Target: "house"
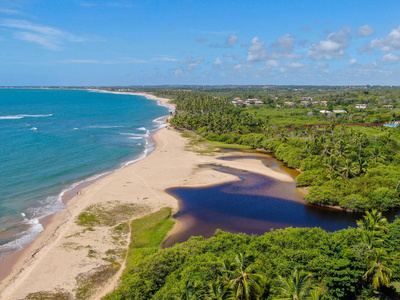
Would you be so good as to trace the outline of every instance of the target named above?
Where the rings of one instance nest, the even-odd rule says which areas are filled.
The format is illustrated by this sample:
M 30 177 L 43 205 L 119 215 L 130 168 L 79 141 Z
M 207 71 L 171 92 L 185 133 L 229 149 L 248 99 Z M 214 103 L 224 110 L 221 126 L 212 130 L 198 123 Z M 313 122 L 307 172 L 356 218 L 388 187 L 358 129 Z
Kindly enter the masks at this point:
M 282 106 L 278 104 L 275 106 L 279 108 Z
M 394 108 L 394 105 L 383 105 L 383 108 L 387 108 L 392 109 Z
M 313 97 L 301 97 L 298 99 L 303 100 L 313 101 Z
M 326 101 L 321 101 L 320 104 L 326 106 L 328 105 L 328 102 Z
M 367 104 L 356 104 L 356 108 L 361 109 L 366 109 L 367 108 Z
M 255 105 L 263 105 L 264 103 L 264 102 L 260 100 L 256 100 L 255 103 Z
M 343 110 L 334 110 L 332 111 L 336 114 L 344 113 L 347 113 L 347 111 Z
M 318 101 L 313 101 L 312 104 L 315 105 L 320 105 L 320 102 Z
M 320 110 L 320 113 L 325 114 L 331 113 L 331 111 L 325 110 Z
M 310 102 L 308 101 L 300 101 L 300 105 L 307 106 L 311 105 L 310 104 Z
M 284 105 L 288 106 L 292 106 L 296 104 L 293 102 L 284 102 Z
M 241 98 L 237 97 L 236 97 L 232 100 L 236 101 L 240 101 L 238 100 L 242 101 Z

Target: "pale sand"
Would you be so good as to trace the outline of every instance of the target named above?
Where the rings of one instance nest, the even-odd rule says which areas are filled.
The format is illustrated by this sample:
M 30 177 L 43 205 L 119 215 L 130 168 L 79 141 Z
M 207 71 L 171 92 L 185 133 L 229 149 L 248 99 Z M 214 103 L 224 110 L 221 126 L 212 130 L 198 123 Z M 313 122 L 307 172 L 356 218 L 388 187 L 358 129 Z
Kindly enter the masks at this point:
M 9 276 L 0 283 L 1 299 L 20 299 L 33 292 L 62 289 L 75 294 L 76 278 L 79 274 L 86 273 L 98 267 L 109 264 L 101 258 L 107 257 L 106 250 L 126 249 L 129 237 L 129 233 L 120 235 L 117 243 L 112 239 L 112 227 L 95 227 L 94 231 L 83 231 L 83 227 L 76 225 L 76 217 L 89 206 L 94 204 L 98 204 L 110 207 L 115 203 L 133 203 L 143 207 L 131 218 L 136 218 L 148 213 L 156 211 L 163 207 L 171 207 L 175 212 L 178 208 L 178 203 L 176 199 L 166 193 L 165 189 L 176 186 L 198 186 L 222 183 L 239 179 L 235 176 L 215 171 L 209 168 L 198 168 L 201 164 L 215 163 L 267 175 L 285 181 L 294 181 L 290 176 L 265 167 L 260 161 L 245 159 L 233 161 L 226 161 L 216 160 L 216 156 L 204 156 L 189 151 L 185 151 L 186 139 L 182 137 L 179 132 L 169 128 L 163 128 L 155 133 L 153 137 L 157 148 L 145 158 L 96 181 L 82 190 L 67 203 L 67 209 L 53 216 L 46 228 L 30 246 L 23 253 L 18 260 Z M 91 298 L 98 299 L 117 286 L 122 269 Z M 87 257 L 90 250 L 95 251 L 93 257 Z M 124 263 L 123 258 L 119 258 L 119 262 Z

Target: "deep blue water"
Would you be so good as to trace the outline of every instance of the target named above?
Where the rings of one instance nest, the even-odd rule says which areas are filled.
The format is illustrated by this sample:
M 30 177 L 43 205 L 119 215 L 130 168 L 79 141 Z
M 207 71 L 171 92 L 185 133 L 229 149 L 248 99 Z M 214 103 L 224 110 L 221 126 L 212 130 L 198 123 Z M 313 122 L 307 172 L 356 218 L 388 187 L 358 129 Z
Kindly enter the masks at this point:
M 163 246 L 168 247 L 178 242 L 184 242 L 192 236 L 198 236 L 211 237 L 217 228 L 234 233 L 256 234 L 261 235 L 271 230 L 289 227 L 320 227 L 328 231 L 333 231 L 356 226 L 356 221 L 363 216 L 358 213 L 350 213 L 338 210 L 309 205 L 304 202 L 303 195 L 292 182 L 283 182 L 270 177 L 232 168 L 212 166 L 217 171 L 235 175 L 241 180 L 218 185 L 197 188 L 179 187 L 171 188 L 166 191 L 177 198 L 180 204 L 179 212 L 173 216 L 183 222 L 184 226 L 181 230 L 171 236 L 164 242 Z M 279 172 L 289 174 L 296 170 L 288 170 L 282 163 L 271 157 L 267 156 L 263 157 L 258 155 L 253 157 L 249 156 L 248 159 L 260 159 L 265 164 Z M 233 156 L 224 158 L 228 160 L 242 158 L 244 156 Z
M 145 154 L 148 147 L 147 138 L 151 132 L 161 126 L 161 121 L 155 119 L 168 115 L 168 109 L 158 105 L 156 101 L 139 96 L 104 93 L 79 90 L 8 89 L 0 89 L 0 258 L 12 250 L 17 249 L 33 239 L 42 228 L 39 222 L 41 218 L 64 208 L 61 198 L 63 192 L 75 184 L 94 176 L 116 168 Z

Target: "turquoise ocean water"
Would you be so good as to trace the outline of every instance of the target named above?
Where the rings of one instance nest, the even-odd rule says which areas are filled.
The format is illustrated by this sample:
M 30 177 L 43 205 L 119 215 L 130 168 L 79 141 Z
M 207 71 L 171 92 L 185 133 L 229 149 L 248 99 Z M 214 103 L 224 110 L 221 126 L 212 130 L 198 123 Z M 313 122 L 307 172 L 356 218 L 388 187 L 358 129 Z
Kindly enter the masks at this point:
M 115 94 L 78 90 L 9 89 L 0 89 L 0 259 L 12 252 L 21 248 L 33 240 L 43 228 L 40 219 L 65 208 L 61 198 L 64 193 L 80 183 L 90 180 L 144 157 L 152 147 L 149 135 L 162 126 L 164 117 L 168 114 L 168 109 L 151 100 L 141 96 Z

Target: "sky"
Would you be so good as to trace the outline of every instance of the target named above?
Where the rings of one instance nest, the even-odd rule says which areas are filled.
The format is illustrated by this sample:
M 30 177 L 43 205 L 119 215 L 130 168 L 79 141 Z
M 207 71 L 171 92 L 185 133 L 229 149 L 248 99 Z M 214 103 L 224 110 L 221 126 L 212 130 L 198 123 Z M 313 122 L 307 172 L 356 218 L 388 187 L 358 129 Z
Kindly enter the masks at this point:
M 343 85 L 400 85 L 400 0 L 379 1 L 375 0 L 300 0 L 158 0 L 108 0 L 0 0 L 0 86 L 80 86 L 171 85 Z

